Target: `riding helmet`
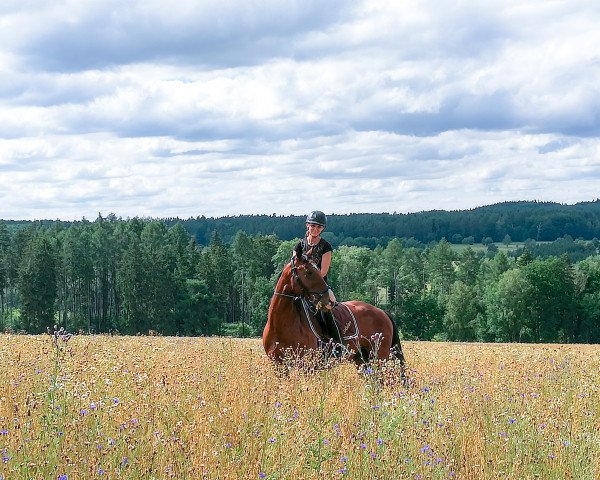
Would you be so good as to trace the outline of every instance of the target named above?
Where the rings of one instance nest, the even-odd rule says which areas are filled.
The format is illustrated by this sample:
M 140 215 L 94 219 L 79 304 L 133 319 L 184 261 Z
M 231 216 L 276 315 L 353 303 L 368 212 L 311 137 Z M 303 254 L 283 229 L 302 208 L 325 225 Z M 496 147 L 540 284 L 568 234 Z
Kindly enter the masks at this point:
M 313 211 L 307 216 L 306 220 L 306 224 L 316 224 L 325 227 L 327 221 L 326 216 L 323 212 L 319 211 Z

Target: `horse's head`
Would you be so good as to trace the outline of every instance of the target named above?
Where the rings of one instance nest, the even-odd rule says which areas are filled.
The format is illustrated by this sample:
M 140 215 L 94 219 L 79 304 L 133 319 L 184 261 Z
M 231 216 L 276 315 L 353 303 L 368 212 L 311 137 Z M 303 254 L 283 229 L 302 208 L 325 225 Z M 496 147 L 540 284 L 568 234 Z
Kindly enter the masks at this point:
M 322 277 L 319 270 L 303 253 L 301 244 L 296 247 L 295 254 L 291 259 L 292 280 L 301 291 L 301 294 L 309 299 L 318 309 L 324 309 L 330 304 L 329 295 L 329 287 Z

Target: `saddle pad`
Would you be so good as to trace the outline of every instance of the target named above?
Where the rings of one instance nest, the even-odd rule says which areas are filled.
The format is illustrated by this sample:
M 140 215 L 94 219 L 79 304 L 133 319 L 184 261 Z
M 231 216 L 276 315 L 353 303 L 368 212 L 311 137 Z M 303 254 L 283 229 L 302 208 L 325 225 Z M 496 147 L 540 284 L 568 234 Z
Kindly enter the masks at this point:
M 351 340 L 357 338 L 359 334 L 356 318 L 348 306 L 344 303 L 337 303 L 332 310 L 333 316 L 337 324 L 341 336 L 343 340 Z

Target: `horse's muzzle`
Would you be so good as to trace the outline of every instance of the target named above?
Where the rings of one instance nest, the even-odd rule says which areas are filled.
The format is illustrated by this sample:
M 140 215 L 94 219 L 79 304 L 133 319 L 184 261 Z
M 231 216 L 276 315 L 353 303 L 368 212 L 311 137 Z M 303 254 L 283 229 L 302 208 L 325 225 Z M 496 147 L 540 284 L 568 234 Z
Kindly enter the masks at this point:
M 332 310 L 333 306 L 333 304 L 330 299 L 328 294 L 327 296 L 321 299 L 316 305 L 317 308 L 322 311 L 328 311 Z

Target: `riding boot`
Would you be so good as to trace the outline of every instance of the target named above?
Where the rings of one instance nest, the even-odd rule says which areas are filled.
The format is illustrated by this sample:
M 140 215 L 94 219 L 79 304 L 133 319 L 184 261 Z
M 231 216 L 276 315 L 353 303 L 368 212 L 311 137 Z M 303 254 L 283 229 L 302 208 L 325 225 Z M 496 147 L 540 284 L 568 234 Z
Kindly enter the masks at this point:
M 333 353 L 337 356 L 341 355 L 343 343 L 337 324 L 334 319 L 332 313 L 329 311 L 322 311 L 321 314 L 325 324 L 325 329 L 329 337 L 333 340 L 334 344 L 334 348 Z

